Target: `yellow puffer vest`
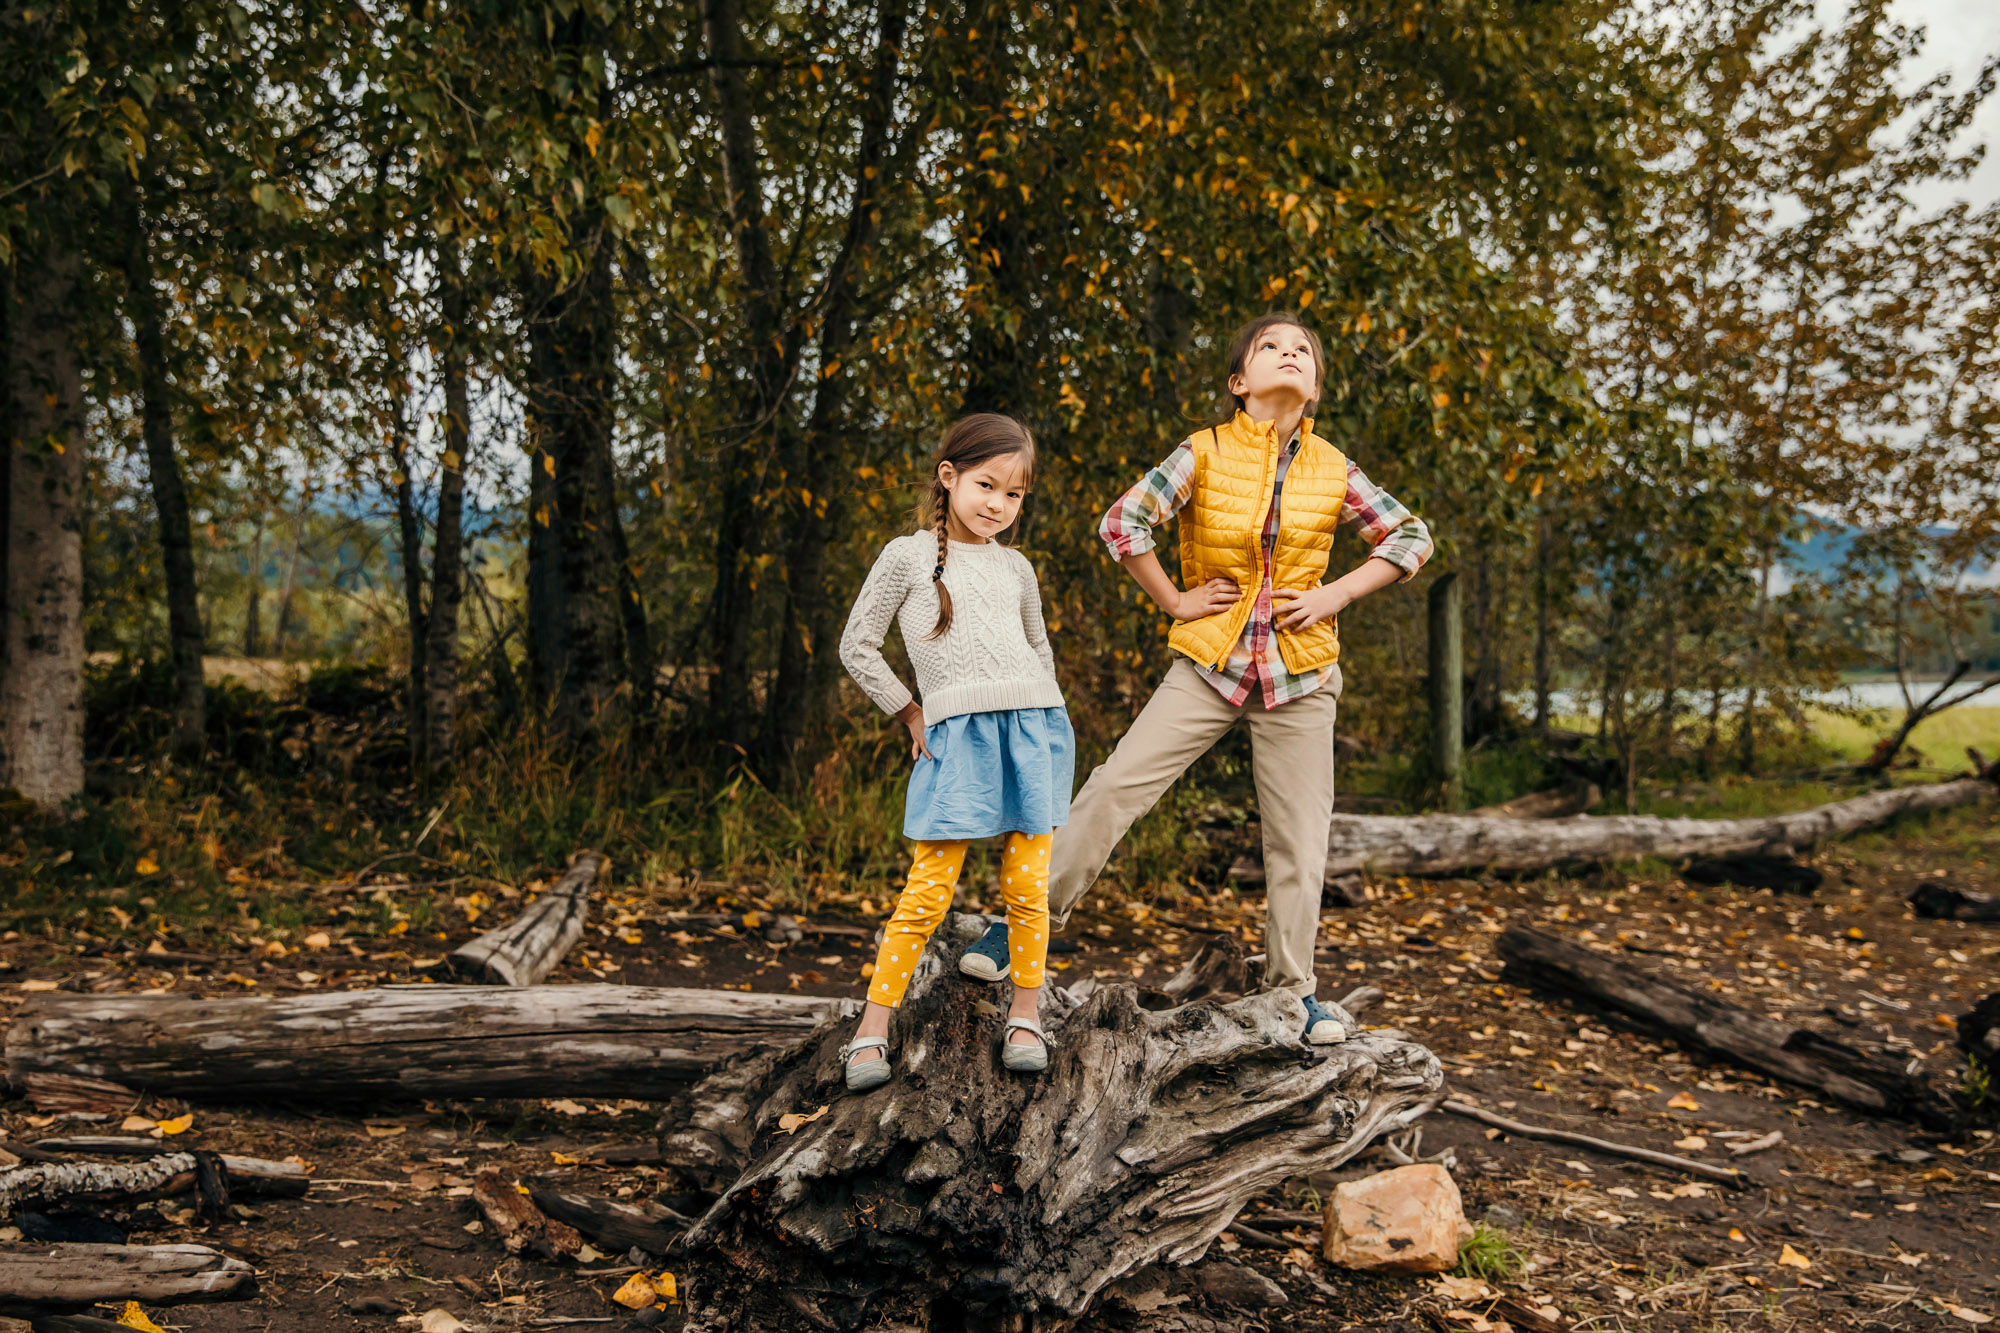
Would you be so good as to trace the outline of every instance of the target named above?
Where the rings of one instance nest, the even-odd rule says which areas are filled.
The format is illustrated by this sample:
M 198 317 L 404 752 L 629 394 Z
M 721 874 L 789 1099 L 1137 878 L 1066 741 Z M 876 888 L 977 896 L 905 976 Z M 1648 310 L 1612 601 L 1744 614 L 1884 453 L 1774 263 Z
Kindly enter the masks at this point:
M 1178 514 L 1182 582 L 1190 588 L 1218 576 L 1232 580 L 1244 594 L 1230 609 L 1191 621 L 1176 621 L 1168 645 L 1203 667 L 1224 662 L 1248 623 L 1263 576 L 1262 530 L 1270 508 L 1282 446 L 1272 422 L 1256 422 L 1240 411 L 1231 422 L 1191 437 L 1197 460 L 1192 495 Z M 1347 461 L 1341 452 L 1315 434 L 1308 418 L 1299 425 L 1303 441 L 1286 474 L 1271 570 L 1273 591 L 1311 589 L 1323 581 L 1347 489 Z M 1337 620 L 1327 619 L 1301 632 L 1278 630 L 1277 644 L 1286 669 L 1294 674 L 1325 668 L 1339 659 Z

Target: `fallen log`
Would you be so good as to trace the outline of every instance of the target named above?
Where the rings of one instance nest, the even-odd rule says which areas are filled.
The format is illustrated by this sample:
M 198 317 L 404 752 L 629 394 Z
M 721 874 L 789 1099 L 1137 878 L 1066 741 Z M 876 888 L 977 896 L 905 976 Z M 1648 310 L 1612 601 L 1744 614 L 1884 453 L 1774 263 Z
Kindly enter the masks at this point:
M 127 1246 L 111 1245 L 10 1245 L 0 1249 L 0 1310 L 15 1313 L 85 1309 L 100 1302 L 140 1301 L 147 1304 L 202 1303 L 246 1298 L 255 1292 L 255 1272 L 244 1262 L 198 1245 Z
M 1108 1285 L 1151 1264 L 1196 1261 L 1250 1200 L 1290 1178 L 1332 1168 L 1426 1112 L 1443 1093 L 1438 1060 L 1418 1044 L 1367 1033 L 1326 1048 L 1302 1044 L 1302 1004 L 1286 992 L 1148 1010 L 1128 985 L 1097 985 L 1082 1002 L 1053 987 L 1042 1002 L 1053 1049 L 1049 1069 L 1030 1079 L 1005 1072 L 997 1055 L 1003 1016 L 986 987 L 959 978 L 953 960 L 984 920 L 956 915 L 931 940 L 895 1022 L 892 1082 L 868 1095 L 844 1094 L 839 1051 L 851 1024 L 832 1020 L 801 1043 L 734 1059 L 675 1101 L 661 1121 L 662 1159 L 720 1195 L 683 1242 L 689 1329 L 952 1327 L 1061 1329 L 1083 1314 Z
M 1985 775 L 1926 785 L 1893 788 L 1791 814 L 1752 819 L 1708 819 L 1581 815 L 1559 819 L 1521 820 L 1445 814 L 1408 817 L 1333 815 L 1326 875 L 1329 880 L 1364 870 L 1378 874 L 1439 875 L 1485 870 L 1528 871 L 1573 864 L 1626 860 L 1649 856 L 1668 858 L 1750 852 L 1786 855 L 1818 843 L 1880 825 L 1904 815 L 1948 809 L 1989 797 L 1995 780 Z
M 1602 797 L 1601 788 L 1586 779 L 1577 779 L 1555 788 L 1528 794 L 1506 801 L 1467 812 L 1469 816 L 1527 820 L 1542 820 L 1579 815 L 1598 804 Z
M 0 1170 L 0 1217 L 11 1217 L 25 1209 L 73 1211 L 111 1203 L 130 1203 L 169 1197 L 199 1189 L 203 1173 L 195 1152 L 165 1152 L 140 1162 L 114 1163 L 43 1162 Z M 228 1185 L 243 1196 L 296 1197 L 306 1194 L 310 1181 L 305 1169 L 294 1164 L 233 1157 L 217 1157 Z
M 574 1258 L 581 1249 L 582 1238 L 575 1228 L 547 1216 L 498 1171 L 489 1169 L 478 1173 L 472 1183 L 472 1198 L 508 1253 L 516 1255 L 528 1252 L 545 1259 Z
M 609 865 L 608 859 L 593 850 L 576 854 L 567 872 L 511 921 L 466 943 L 451 954 L 447 962 L 455 974 L 474 983 L 520 986 L 536 985 L 553 970 L 581 937 L 587 916 L 589 898 L 598 874 Z
M 1928 919 L 1944 919 L 1983 922 L 2000 922 L 2000 897 L 1975 891 L 1959 889 L 1931 881 L 1920 886 L 1909 895 L 1908 900 L 1917 916 Z
M 37 994 L 21 1007 L 6 1039 L 6 1074 L 17 1085 L 45 1073 L 79 1073 L 159 1094 L 240 1101 L 342 1102 L 439 1096 L 665 1098 L 733 1053 L 796 1040 L 830 1014 L 858 1012 L 858 1002 L 810 997 L 592 984 L 521 988 L 419 985 L 300 995 L 209 999 L 128 995 Z
M 693 1221 L 654 1200 L 621 1201 L 549 1184 L 537 1184 L 530 1187 L 529 1200 L 551 1219 L 569 1225 L 611 1252 L 622 1254 L 635 1247 L 654 1255 L 663 1255 Z
M 1950 1128 L 1958 1112 L 1941 1092 L 1898 1060 L 1886 1059 L 1821 1034 L 1751 1012 L 1683 984 L 1638 970 L 1625 958 L 1602 955 L 1549 934 L 1512 926 L 1496 940 L 1496 950 L 1517 982 L 1556 989 L 1598 1003 L 1683 1046 L 1706 1051 L 1865 1112 L 1916 1121 L 1932 1129 Z

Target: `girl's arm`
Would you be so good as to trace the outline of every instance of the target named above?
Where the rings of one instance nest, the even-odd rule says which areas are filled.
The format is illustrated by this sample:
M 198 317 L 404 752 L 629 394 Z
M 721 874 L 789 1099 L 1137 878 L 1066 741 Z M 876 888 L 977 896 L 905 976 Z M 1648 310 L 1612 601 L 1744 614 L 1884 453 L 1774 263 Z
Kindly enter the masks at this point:
M 1234 582 L 1219 577 L 1186 592 L 1176 586 L 1161 565 L 1155 552 L 1154 529 L 1172 519 L 1192 494 L 1196 467 L 1195 450 L 1185 441 L 1109 508 L 1100 524 L 1099 535 L 1112 554 L 1156 604 L 1176 620 L 1193 620 L 1231 607 L 1242 595 Z
M 1334 615 L 1371 593 L 1414 576 L 1430 556 L 1435 546 L 1426 524 L 1368 478 L 1351 460 L 1340 524 L 1356 526 L 1372 549 L 1363 564 L 1328 585 L 1300 592 L 1278 591 L 1272 595 L 1279 628 L 1297 632 Z
M 1047 634 L 1037 577 L 1032 565 L 1024 556 L 1020 561 L 1021 597 L 1021 616 L 1026 640 L 1052 679 L 1055 674 L 1053 651 Z
M 910 691 L 890 667 L 880 650 L 890 624 L 894 621 L 910 589 L 909 563 L 901 546 L 893 541 L 881 553 L 857 596 L 842 635 L 838 655 L 851 676 L 877 706 L 900 721 L 911 731 L 913 757 L 927 757 L 921 708 Z

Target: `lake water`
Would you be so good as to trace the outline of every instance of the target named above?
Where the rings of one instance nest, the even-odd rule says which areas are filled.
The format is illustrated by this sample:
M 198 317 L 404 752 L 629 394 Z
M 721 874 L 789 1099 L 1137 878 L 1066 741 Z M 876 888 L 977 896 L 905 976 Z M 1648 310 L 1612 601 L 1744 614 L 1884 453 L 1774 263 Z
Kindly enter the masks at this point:
M 1870 680 L 1847 683 L 1830 690 L 1808 692 L 1806 698 L 1839 707 L 1857 707 L 1883 710 L 1900 715 L 1905 706 L 1900 686 L 1893 680 Z M 1595 692 L 1561 689 L 1551 692 L 1552 706 L 1557 713 L 1594 716 L 1598 710 L 1598 697 Z M 1510 692 L 1509 701 L 1524 715 L 1532 715 L 1534 702 L 1531 691 Z M 2000 707 L 2000 685 L 1975 699 L 1969 706 Z M 1703 693 L 1698 695 L 1683 694 L 1683 707 L 1696 711 L 1706 711 L 1709 697 Z M 1929 696 L 1939 681 L 1912 681 L 1910 692 L 1919 701 Z M 1724 691 L 1724 711 L 1733 711 L 1740 707 L 1743 691 Z M 1952 696 L 1959 695 L 1971 681 L 1961 681 L 1952 688 Z

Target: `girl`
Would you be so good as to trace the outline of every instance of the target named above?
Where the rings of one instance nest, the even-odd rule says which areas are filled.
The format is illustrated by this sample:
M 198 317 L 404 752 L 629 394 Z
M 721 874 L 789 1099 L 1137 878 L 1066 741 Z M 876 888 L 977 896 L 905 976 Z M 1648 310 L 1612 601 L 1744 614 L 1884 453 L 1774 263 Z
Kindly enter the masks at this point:
M 881 943 L 864 1016 L 843 1054 L 847 1087 L 865 1091 L 889 1080 L 887 1032 L 927 941 L 949 907 L 969 839 L 1007 835 L 1000 881 L 1010 933 L 1014 992 L 1000 1050 L 1005 1068 L 1032 1073 L 1047 1067 L 1048 1047 L 1038 1016 L 1049 930 L 1046 898 L 1052 830 L 1066 821 L 1073 778 L 1073 736 L 1045 632 L 1036 574 L 1023 554 L 994 540 L 1014 524 L 1035 473 L 1035 446 L 1029 430 L 1010 417 L 982 413 L 962 419 L 948 431 L 934 465 L 927 529 L 888 542 L 857 597 L 839 647 L 842 663 L 874 702 L 909 728 L 914 764 L 906 799 L 904 835 L 916 842 L 909 877 Z M 923 697 L 918 704 L 881 656 L 889 621 L 897 620 Z
M 1186 440 L 1110 508 L 1099 532 L 1114 557 L 1175 622 L 1168 638 L 1177 660 L 1130 730 L 1076 796 L 1074 820 L 1054 842 L 1050 886 L 1053 927 L 1058 930 L 1133 821 L 1240 718 L 1249 726 L 1267 877 L 1267 989 L 1288 991 L 1302 999 L 1306 1041 L 1327 1044 L 1345 1038 L 1340 1023 L 1316 1000 L 1313 958 L 1334 792 L 1333 727 L 1341 682 L 1336 617 L 1343 608 L 1389 584 L 1412 577 L 1433 550 L 1427 528 L 1314 431 L 1309 413 L 1319 396 L 1324 361 L 1319 340 L 1296 316 L 1272 313 L 1241 328 L 1230 347 L 1227 386 L 1232 415 Z M 997 924 L 960 959 L 962 972 L 991 980 L 1007 972 L 1010 930 Z M 1371 558 L 1332 583 L 1324 583 L 1336 526 L 1354 525 L 1371 546 Z M 1184 592 L 1154 555 L 1154 530 L 1178 514 Z

